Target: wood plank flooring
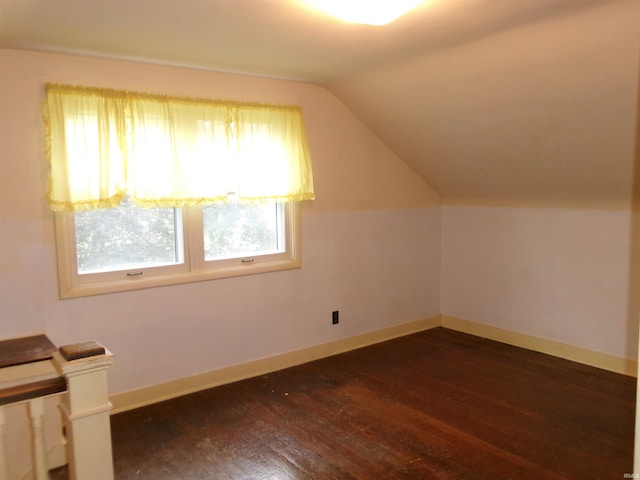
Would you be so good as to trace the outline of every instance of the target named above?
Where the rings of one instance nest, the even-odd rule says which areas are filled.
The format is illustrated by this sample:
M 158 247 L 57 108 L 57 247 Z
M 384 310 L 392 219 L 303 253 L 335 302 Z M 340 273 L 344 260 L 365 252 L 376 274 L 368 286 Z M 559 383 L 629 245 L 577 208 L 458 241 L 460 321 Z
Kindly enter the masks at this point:
M 635 391 L 635 379 L 441 328 L 420 333 L 249 380 L 208 390 L 111 417 L 116 479 L 317 479 L 488 479 L 620 479 L 632 471 Z

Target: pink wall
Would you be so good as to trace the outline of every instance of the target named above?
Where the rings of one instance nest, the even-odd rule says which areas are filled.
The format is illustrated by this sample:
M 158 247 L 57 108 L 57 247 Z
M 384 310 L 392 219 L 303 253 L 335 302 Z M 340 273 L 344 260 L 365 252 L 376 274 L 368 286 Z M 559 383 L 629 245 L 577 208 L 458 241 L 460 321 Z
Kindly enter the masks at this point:
M 584 210 L 529 208 L 443 206 L 441 309 L 443 314 L 533 336 L 552 340 L 623 358 L 635 359 L 637 353 L 638 323 L 631 311 L 630 292 L 631 210 Z
M 1 309 L 0 338 L 44 332 L 58 345 L 96 338 L 114 352 L 117 361 L 110 371 L 110 393 L 123 392 L 436 315 L 439 313 L 440 217 L 437 194 L 352 115 L 336 98 L 320 87 L 302 83 L 160 66 L 58 55 L 0 50 L 0 141 L 0 301 Z M 302 239 L 303 268 L 298 270 L 67 300 L 58 300 L 53 218 L 44 201 L 47 171 L 43 155 L 43 131 L 40 110 L 45 82 L 68 83 L 164 93 L 303 105 L 315 177 L 317 201 L 304 205 Z M 331 326 L 331 310 L 340 309 L 340 325 Z
M 0 50 L 0 144 L 0 338 L 45 331 L 58 345 L 97 338 L 117 355 L 110 379 L 112 393 L 123 392 L 441 314 L 443 314 L 627 358 L 636 357 L 637 319 L 630 319 L 629 285 L 630 213 L 626 211 L 462 206 L 438 206 L 438 196 L 326 89 L 302 83 L 100 59 Z M 40 109 L 45 82 L 70 83 L 155 92 L 303 105 L 315 176 L 317 200 L 303 207 L 303 268 L 298 270 L 59 301 L 57 291 L 53 218 L 44 201 L 47 169 L 43 157 L 43 131 Z M 341 325 L 331 326 L 331 310 L 340 309 Z

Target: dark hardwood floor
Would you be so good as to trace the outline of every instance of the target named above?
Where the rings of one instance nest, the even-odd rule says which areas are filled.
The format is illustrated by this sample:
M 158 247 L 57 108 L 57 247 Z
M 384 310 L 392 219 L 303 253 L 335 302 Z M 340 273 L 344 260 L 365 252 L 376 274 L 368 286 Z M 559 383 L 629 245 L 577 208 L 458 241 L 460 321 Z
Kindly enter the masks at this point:
M 264 376 L 209 390 L 112 416 L 112 426 L 116 479 L 413 479 L 620 479 L 632 471 L 635 391 L 635 379 L 445 329 L 438 328 Z

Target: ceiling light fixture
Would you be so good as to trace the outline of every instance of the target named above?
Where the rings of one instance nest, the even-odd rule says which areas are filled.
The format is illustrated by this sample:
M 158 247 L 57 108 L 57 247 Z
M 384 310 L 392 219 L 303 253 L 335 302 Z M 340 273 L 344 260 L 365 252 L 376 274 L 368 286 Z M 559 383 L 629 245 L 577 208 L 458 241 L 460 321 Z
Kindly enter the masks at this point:
M 388 24 L 426 0 L 305 0 L 306 3 L 330 15 L 347 22 L 354 23 L 379 26 Z

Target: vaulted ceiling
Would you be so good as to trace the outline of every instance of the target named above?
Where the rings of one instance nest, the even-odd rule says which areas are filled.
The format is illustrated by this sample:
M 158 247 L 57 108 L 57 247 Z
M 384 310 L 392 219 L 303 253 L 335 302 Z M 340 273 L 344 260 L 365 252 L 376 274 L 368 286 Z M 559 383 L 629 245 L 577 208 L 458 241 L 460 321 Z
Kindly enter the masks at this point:
M 628 204 L 632 192 L 640 51 L 640 3 L 636 0 L 429 0 L 392 24 L 382 27 L 346 24 L 319 13 L 295 0 L 1 0 L 0 5 L 0 47 L 64 52 L 154 62 L 293 79 L 323 85 L 340 98 L 360 119 L 449 202 L 612 207 Z

